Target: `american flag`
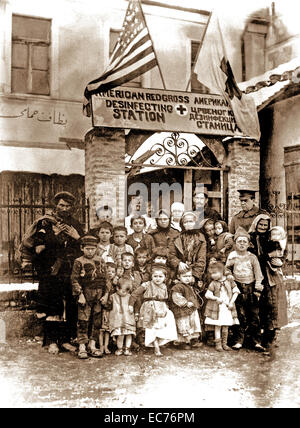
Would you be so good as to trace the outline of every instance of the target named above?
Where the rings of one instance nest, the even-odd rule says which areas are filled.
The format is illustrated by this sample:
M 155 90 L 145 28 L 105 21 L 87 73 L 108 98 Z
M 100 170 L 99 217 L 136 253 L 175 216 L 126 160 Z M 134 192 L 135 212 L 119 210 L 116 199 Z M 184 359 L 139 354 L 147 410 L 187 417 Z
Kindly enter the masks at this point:
M 139 0 L 129 0 L 129 2 L 122 29 L 111 56 L 108 67 L 100 77 L 90 82 L 85 89 L 84 94 L 84 101 L 83 110 L 85 115 L 91 116 L 91 95 L 103 92 L 115 87 L 121 85 L 134 79 L 148 71 L 158 64 L 155 53 Z

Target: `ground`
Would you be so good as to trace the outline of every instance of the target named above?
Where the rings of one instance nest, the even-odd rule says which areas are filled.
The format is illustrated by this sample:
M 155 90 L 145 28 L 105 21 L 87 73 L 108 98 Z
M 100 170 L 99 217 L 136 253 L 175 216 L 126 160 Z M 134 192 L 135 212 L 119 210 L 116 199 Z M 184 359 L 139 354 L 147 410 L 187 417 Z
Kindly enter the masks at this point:
M 207 407 L 299 407 L 300 369 L 299 355 L 300 347 L 300 311 L 298 306 L 290 308 L 290 324 L 280 332 L 279 345 L 272 358 L 246 350 L 219 353 L 210 347 L 188 351 L 179 350 L 172 347 L 164 349 L 164 357 L 155 357 L 152 350 L 141 352 L 130 357 L 110 355 L 100 359 L 79 360 L 69 353 L 62 353 L 57 356 L 49 355 L 38 341 L 30 339 L 15 340 L 0 348 L 0 407 L 95 407 L 114 408 L 119 407 L 150 408 L 173 407 L 171 408 Z

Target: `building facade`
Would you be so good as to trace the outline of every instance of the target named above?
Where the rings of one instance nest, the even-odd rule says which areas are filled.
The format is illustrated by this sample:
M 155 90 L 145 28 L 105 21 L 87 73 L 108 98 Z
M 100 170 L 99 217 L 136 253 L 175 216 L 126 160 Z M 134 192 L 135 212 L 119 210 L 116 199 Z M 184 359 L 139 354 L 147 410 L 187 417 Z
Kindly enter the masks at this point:
M 18 162 L 2 170 L 52 174 L 78 174 L 85 177 L 85 192 L 90 202 L 90 225 L 97 223 L 96 208 L 104 204 L 106 188 L 115 198 L 115 221 L 120 223 L 127 212 L 125 185 L 142 181 L 150 188 L 152 182 L 181 183 L 183 191 L 182 199 L 188 207 L 191 203 L 191 190 L 199 181 L 208 188 L 210 205 L 219 210 L 227 221 L 240 209 L 237 189 L 245 185 L 259 189 L 259 179 L 261 171 L 259 143 L 249 140 L 227 139 L 200 134 L 183 135 L 189 145 L 196 139 L 200 148 L 196 166 L 191 160 L 186 167 L 162 165 L 153 171 L 135 170 L 126 164 L 126 159 L 133 158 L 140 147 L 155 138 L 155 142 L 160 141 L 157 133 L 109 128 L 92 128 L 91 119 L 82 115 L 83 92 L 87 83 L 100 75 L 108 63 L 109 55 L 121 29 L 128 1 L 122 0 L 112 0 L 108 2 L 73 0 L 42 2 L 35 0 L 2 0 L 0 14 L 0 35 L 2 50 L 0 66 L 0 106 L 1 150 L 5 149 Z M 164 79 L 166 90 L 204 92 L 196 79 L 191 78 L 191 72 L 211 11 L 147 0 L 143 0 L 142 5 Z M 259 55 L 253 46 L 261 46 L 269 59 L 276 46 L 270 42 L 268 18 L 264 18 L 260 23 L 250 22 L 244 15 L 245 29 L 235 30 L 227 49 L 237 80 L 242 80 L 243 69 L 245 80 L 266 71 L 268 66 L 266 61 L 260 62 L 250 55 Z M 163 83 L 157 67 L 132 82 L 128 86 L 163 89 Z M 178 139 L 178 135 L 170 132 L 168 138 Z M 250 65 L 255 63 L 261 68 L 249 69 Z M 260 36 L 252 38 L 253 28 Z M 24 227 L 29 220 L 23 220 Z

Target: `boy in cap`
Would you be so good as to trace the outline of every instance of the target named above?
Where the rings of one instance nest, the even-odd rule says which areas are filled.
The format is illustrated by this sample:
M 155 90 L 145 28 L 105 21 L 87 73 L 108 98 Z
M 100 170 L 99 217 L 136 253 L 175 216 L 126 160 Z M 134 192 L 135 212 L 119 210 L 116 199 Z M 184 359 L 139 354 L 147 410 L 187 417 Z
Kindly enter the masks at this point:
M 39 218 L 29 227 L 22 240 L 20 248 L 22 266 L 23 270 L 29 265 L 33 265 L 37 273 L 39 281 L 39 286 L 37 298 L 37 317 L 44 320 L 44 345 L 49 344 L 48 352 L 52 354 L 57 354 L 60 346 L 69 351 L 75 351 L 74 347 L 69 344 L 70 340 L 76 336 L 76 308 L 72 296 L 70 278 L 74 261 L 81 254 L 79 240 L 83 233 L 82 226 L 72 215 L 75 199 L 71 193 L 64 191 L 56 194 L 53 200 L 55 206 L 54 210 Z
M 240 350 L 244 344 L 246 332 L 249 337 L 250 344 L 258 351 L 263 351 L 265 350 L 260 343 L 259 297 L 263 289 L 262 281 L 263 277 L 259 262 L 256 256 L 248 251 L 250 243 L 250 235 L 240 226 L 234 236 L 235 246 L 236 250 L 231 252 L 228 257 L 226 264 L 226 268 L 230 269 L 233 273 L 234 279 L 239 289 L 240 293 L 236 301 L 236 307 L 240 324 L 237 328 L 236 342 L 232 349 Z
M 103 356 L 103 352 L 96 348 L 96 341 L 99 336 L 101 326 L 102 302 L 106 302 L 108 289 L 107 282 L 107 272 L 106 265 L 103 259 L 96 255 L 99 239 L 92 235 L 87 234 L 81 240 L 81 248 L 83 255 L 75 260 L 71 277 L 71 281 L 73 290 L 73 295 L 77 298 L 78 310 L 78 321 L 77 338 L 79 346 L 78 356 L 81 360 L 88 358 L 88 353 L 86 347 L 87 344 L 90 356 L 99 358 Z M 89 325 L 91 328 L 91 333 L 88 337 Z

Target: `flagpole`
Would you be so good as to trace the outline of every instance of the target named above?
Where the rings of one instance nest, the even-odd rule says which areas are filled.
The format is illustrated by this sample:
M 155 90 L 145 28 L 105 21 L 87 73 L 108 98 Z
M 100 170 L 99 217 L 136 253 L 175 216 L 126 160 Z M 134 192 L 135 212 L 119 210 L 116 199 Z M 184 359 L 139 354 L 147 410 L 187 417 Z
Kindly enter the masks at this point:
M 194 63 L 193 67 L 191 71 L 191 75 L 189 79 L 187 84 L 186 91 L 188 91 L 189 86 L 191 82 L 192 75 L 194 71 L 196 63 L 197 63 L 200 53 L 203 43 L 208 27 L 211 19 L 212 13 L 211 11 L 208 18 L 207 24 L 203 33 L 198 50 Z
M 158 59 L 154 45 L 147 23 L 142 7 L 141 1 L 139 0 L 138 1 L 146 27 L 148 31 L 149 37 L 151 41 L 154 53 L 156 58 L 157 64 L 164 89 L 166 90 L 166 87 L 162 72 L 160 67 Z

